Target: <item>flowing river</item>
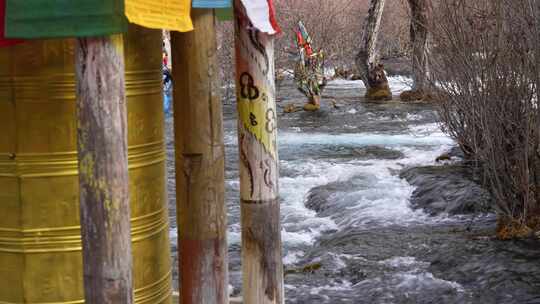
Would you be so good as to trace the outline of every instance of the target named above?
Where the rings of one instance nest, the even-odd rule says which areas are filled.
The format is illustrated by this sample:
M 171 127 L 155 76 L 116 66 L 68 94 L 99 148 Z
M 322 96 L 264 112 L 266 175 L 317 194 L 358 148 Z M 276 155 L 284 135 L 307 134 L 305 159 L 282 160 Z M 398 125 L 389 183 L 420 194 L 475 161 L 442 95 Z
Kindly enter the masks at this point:
M 285 291 L 286 303 L 540 303 L 540 243 L 533 241 L 504 242 L 493 240 L 495 216 L 489 213 L 460 214 L 432 213 L 412 205 L 411 200 L 417 188 L 399 175 L 407 168 L 422 166 L 444 166 L 435 162 L 436 158 L 454 146 L 454 142 L 440 130 L 434 105 L 417 104 L 361 102 L 364 91 L 360 82 L 338 80 L 330 83 L 326 89 L 321 110 L 314 113 L 301 111 L 288 114 L 282 113 L 282 108 L 293 101 L 300 106 L 304 99 L 294 88 L 290 81 L 285 81 L 278 93 L 280 126 L 278 137 L 280 164 L 280 183 L 283 254 L 286 272 Z M 224 105 L 224 118 L 226 157 L 226 199 L 229 217 L 229 234 L 230 282 L 233 295 L 241 295 L 240 217 L 235 105 Z M 176 235 L 172 122 L 167 120 L 168 140 L 169 199 L 171 220 L 171 244 L 176 255 Z M 390 80 L 395 95 L 407 87 L 405 78 L 395 77 Z M 431 187 L 439 186 L 442 178 L 424 181 Z

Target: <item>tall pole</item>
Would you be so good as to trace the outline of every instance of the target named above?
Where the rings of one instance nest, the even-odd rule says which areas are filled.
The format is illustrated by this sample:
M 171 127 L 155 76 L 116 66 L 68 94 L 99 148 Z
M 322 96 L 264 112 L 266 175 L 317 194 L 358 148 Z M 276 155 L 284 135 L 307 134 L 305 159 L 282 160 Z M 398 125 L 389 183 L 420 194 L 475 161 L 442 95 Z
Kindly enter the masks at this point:
M 126 104 L 124 86 L 124 66 L 122 36 L 113 37 L 83 38 L 77 40 L 76 49 L 78 144 L 81 231 L 82 237 L 85 304 L 129 304 L 133 302 L 129 196 L 128 187 L 127 135 Z
M 241 217 L 242 239 L 243 297 L 245 304 L 284 303 L 283 282 L 283 275 L 280 214 L 280 205 L 278 193 L 278 171 L 277 134 L 274 73 L 274 37 L 261 32 L 250 25 L 241 0 L 234 0 L 235 10 L 236 84 L 238 113 L 238 139 L 240 162 Z
M 176 157 L 177 217 L 180 277 L 180 304 L 228 304 L 228 281 L 227 212 L 224 197 L 224 146 L 219 76 L 217 58 L 216 26 L 213 10 L 195 9 L 191 12 L 195 31 L 184 33 L 172 32 L 172 53 L 174 92 L 173 90 Z

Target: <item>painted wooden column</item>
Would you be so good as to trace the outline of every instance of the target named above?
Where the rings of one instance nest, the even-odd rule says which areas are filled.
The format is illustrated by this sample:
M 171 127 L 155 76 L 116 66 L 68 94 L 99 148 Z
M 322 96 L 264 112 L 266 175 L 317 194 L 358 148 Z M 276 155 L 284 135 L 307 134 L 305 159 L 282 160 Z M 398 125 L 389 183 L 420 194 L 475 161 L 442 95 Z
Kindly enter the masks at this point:
M 129 194 L 128 187 L 127 135 L 126 106 L 124 83 L 124 66 L 122 36 L 77 39 L 76 54 L 78 141 L 81 231 L 82 237 L 85 304 L 131 304 L 133 300 Z
M 180 276 L 180 304 L 228 304 L 228 251 L 226 234 L 227 228 L 227 211 L 224 199 L 224 145 L 220 85 L 217 58 L 216 26 L 213 9 L 192 9 L 193 32 L 180 33 L 176 32 L 172 33 L 172 45 L 174 117 L 175 132 L 178 239 Z
M 250 25 L 240 0 L 235 0 L 236 87 L 238 114 L 238 140 L 240 160 L 241 216 L 242 240 L 243 298 L 245 304 L 284 303 L 283 276 L 280 212 L 280 203 L 278 193 L 278 172 L 277 127 L 274 74 L 274 37 L 260 32 Z

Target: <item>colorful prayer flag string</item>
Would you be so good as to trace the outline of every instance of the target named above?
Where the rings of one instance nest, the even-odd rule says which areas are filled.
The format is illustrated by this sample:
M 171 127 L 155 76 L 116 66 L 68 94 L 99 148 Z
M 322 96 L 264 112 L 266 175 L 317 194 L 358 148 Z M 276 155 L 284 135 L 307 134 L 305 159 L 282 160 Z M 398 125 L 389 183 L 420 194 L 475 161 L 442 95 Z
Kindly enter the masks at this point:
M 5 38 L 52 38 L 98 36 L 127 32 L 128 21 L 145 27 L 181 31 L 189 31 L 193 29 L 190 14 L 191 0 L 111 0 L 105 1 L 83 0 L 1 0 L 6 2 L 5 13 Z

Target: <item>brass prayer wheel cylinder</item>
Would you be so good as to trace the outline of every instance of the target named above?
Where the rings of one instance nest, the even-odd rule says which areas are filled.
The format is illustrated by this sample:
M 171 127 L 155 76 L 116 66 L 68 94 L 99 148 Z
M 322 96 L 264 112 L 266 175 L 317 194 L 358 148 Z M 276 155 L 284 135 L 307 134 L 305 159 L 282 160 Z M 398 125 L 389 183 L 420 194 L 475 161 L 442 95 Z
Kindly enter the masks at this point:
M 0 215 L 0 303 L 84 303 L 82 262 L 78 196 L 76 98 L 76 85 L 74 71 L 74 39 L 28 41 L 23 44 L 0 49 Z M 166 181 L 161 78 L 161 32 L 132 26 L 124 39 L 128 120 L 129 166 L 133 263 L 133 278 L 136 304 L 171 303 L 171 272 L 166 191 Z

